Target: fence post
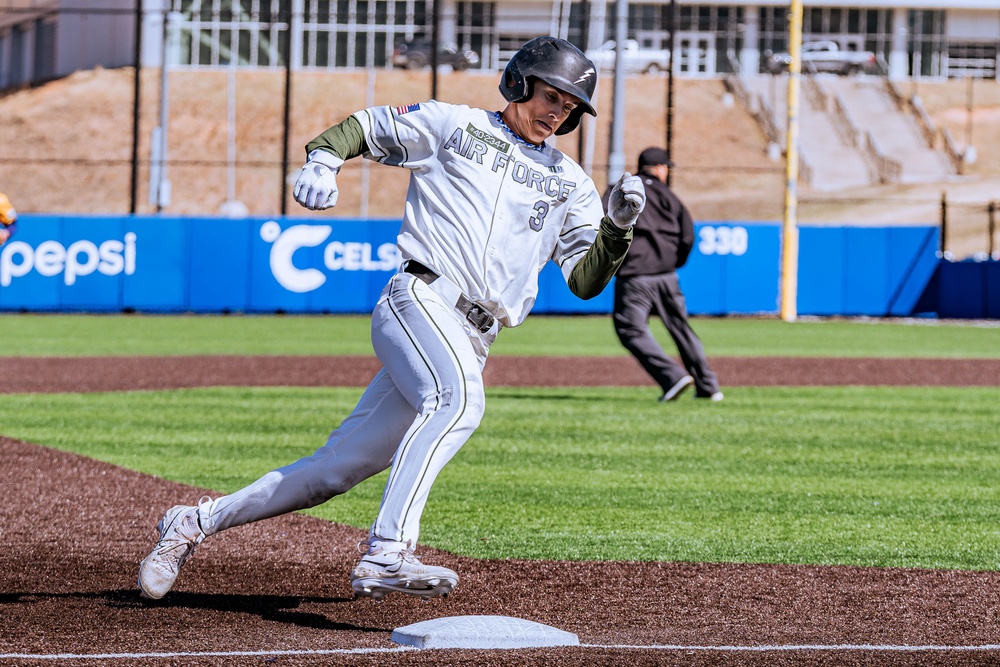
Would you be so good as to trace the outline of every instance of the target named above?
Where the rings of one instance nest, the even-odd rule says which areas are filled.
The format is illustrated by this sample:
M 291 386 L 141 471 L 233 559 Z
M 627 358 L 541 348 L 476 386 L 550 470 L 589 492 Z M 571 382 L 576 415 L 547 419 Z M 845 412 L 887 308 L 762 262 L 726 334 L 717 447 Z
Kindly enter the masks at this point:
M 134 53 L 132 131 L 132 147 L 130 181 L 130 197 L 129 212 L 134 215 L 137 211 L 138 173 L 141 109 L 141 77 L 142 55 L 142 37 L 144 16 L 143 3 L 136 3 L 135 18 Z
M 1000 258 L 994 254 L 995 222 L 995 215 L 997 204 L 996 200 L 991 200 L 988 205 L 988 254 L 991 259 L 1000 259 Z
M 941 196 L 940 211 L 940 254 L 943 259 L 946 247 L 947 227 L 947 195 L 946 191 L 943 191 Z
M 285 14 L 287 35 L 283 51 L 284 63 L 283 125 L 281 171 L 281 189 L 279 210 L 282 216 L 287 215 L 288 207 L 287 195 L 288 191 L 289 165 L 289 150 L 291 115 L 292 60 L 293 52 L 291 47 L 293 24 L 293 16 L 289 13 L 281 12 Z

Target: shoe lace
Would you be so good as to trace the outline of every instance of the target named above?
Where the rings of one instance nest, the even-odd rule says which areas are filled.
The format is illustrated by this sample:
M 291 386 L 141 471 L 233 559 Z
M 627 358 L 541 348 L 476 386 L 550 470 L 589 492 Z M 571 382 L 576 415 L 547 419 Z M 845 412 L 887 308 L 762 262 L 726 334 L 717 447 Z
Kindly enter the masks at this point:
M 187 533 L 185 522 L 190 520 L 186 518 L 181 520 L 181 524 L 176 528 L 176 534 L 183 539 L 163 540 L 157 545 L 157 553 L 161 556 L 164 563 L 175 571 L 179 569 L 194 552 L 195 548 L 203 538 L 204 534 L 200 526 L 199 516 L 196 510 L 192 527 L 197 531 L 198 535 L 193 537 Z M 206 504 L 212 502 L 211 498 L 206 495 L 199 499 L 197 507 L 199 509 Z
M 371 537 L 370 538 L 357 542 L 357 548 L 360 554 L 377 553 L 384 550 L 378 543 L 387 541 Z M 420 563 L 415 554 L 415 548 L 411 540 L 404 542 L 404 548 L 396 550 L 390 551 L 390 553 L 397 553 L 400 559 L 410 563 Z
M 160 561 L 169 568 L 176 572 L 183 565 L 193 552 L 195 546 L 191 541 L 169 540 L 164 540 L 159 543 L 156 548 L 156 552 L 160 557 Z

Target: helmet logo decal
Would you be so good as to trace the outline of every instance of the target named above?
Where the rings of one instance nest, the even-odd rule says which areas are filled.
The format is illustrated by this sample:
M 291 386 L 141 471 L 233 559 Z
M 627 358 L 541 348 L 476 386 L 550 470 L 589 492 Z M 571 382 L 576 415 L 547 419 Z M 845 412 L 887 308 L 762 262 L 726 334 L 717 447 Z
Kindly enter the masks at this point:
M 595 74 L 595 70 L 593 68 L 589 68 L 582 73 L 578 79 L 573 82 L 576 84 L 580 83 L 589 79 L 591 75 Z

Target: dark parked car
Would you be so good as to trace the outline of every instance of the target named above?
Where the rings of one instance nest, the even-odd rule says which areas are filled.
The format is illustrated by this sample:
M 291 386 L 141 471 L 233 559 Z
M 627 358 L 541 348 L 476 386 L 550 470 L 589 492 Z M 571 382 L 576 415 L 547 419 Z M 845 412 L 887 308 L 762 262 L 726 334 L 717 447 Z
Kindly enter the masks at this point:
M 419 38 L 402 43 L 394 50 L 393 59 L 393 66 L 409 69 L 422 69 L 431 65 L 431 45 L 430 40 Z M 441 45 L 438 55 L 438 65 L 450 65 L 455 71 L 459 71 L 478 66 L 480 60 L 479 56 L 475 51 L 468 49 L 461 49 L 453 44 Z

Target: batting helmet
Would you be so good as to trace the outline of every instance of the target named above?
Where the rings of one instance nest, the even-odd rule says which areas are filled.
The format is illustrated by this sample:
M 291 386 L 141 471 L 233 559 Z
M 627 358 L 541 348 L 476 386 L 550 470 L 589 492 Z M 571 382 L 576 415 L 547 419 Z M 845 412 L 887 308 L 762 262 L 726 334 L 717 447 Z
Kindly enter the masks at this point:
M 550 36 L 533 38 L 524 44 L 508 63 L 503 74 L 499 88 L 505 99 L 510 102 L 522 102 L 532 98 L 532 78 L 537 78 L 558 89 L 579 98 L 580 103 L 556 131 L 556 135 L 567 134 L 577 127 L 584 111 L 596 117 L 596 112 L 591 101 L 597 82 L 597 74 L 595 66 L 581 50 L 566 40 Z

